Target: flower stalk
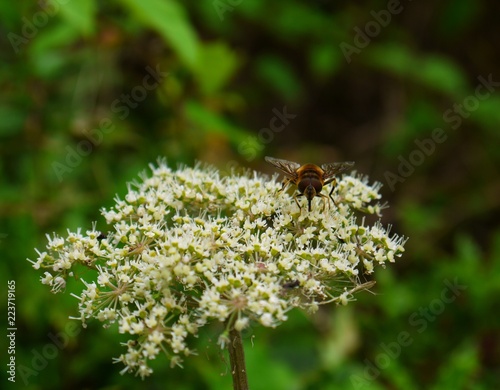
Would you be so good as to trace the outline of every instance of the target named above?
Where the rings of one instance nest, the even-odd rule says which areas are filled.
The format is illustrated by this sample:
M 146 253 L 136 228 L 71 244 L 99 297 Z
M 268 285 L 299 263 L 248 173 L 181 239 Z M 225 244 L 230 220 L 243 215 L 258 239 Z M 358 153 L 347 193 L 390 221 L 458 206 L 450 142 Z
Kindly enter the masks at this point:
M 231 371 L 233 382 L 233 386 L 234 390 L 248 390 L 248 383 L 243 344 L 241 332 L 237 330 L 233 327 L 231 327 L 229 332 L 229 336 L 228 349 L 230 359 Z

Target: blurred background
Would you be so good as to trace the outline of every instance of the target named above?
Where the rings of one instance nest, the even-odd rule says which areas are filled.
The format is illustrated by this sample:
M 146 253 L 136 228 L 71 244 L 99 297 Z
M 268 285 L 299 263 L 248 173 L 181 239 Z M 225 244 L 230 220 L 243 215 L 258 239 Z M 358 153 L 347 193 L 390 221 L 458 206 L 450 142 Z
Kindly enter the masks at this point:
M 499 3 L 492 1 L 367 1 L 360 4 L 322 0 L 184 0 L 42 1 L 2 2 L 0 6 L 0 173 L 1 314 L 7 318 L 7 280 L 16 281 L 16 389 L 134 389 L 144 385 L 151 389 L 232 388 L 228 358 L 217 347 L 218 324 L 204 330 L 196 342 L 199 355 L 185 361 L 184 369 L 169 369 L 167 359 L 156 359 L 154 375 L 143 382 L 132 375 L 120 376 L 121 365 L 112 365 L 112 358 L 122 353 L 121 338 L 114 329 L 104 330 L 97 324 L 74 330 L 67 316 L 76 315 L 77 301 L 68 294 L 55 296 L 39 283 L 40 274 L 25 260 L 37 258 L 34 248 L 45 248 L 47 233 L 90 228 L 93 220 L 104 226 L 99 210 L 112 205 L 115 194 L 124 196 L 127 184 L 159 157 L 166 157 L 170 166 L 206 161 L 226 172 L 237 166 L 271 173 L 273 169 L 262 160 L 265 155 L 301 162 L 319 163 L 354 160 L 358 171 L 383 184 L 383 198 L 390 203 L 381 220 L 399 234 L 409 236 L 405 255 L 390 268 L 376 272 L 374 294 L 363 292 L 347 307 L 324 307 L 314 317 L 292 311 L 289 321 L 273 330 L 254 327 L 245 334 L 249 381 L 252 389 L 500 389 L 500 218 L 499 141 L 500 108 Z M 4 368 L 0 380 L 7 381 Z

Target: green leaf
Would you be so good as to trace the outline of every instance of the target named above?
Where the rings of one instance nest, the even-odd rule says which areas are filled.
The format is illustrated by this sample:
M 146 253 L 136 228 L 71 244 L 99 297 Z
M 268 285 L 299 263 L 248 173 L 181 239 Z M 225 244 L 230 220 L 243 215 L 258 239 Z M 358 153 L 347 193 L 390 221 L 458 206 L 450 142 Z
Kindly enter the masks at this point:
M 272 15 L 268 12 L 268 17 L 272 17 L 274 27 L 279 29 L 284 39 L 294 40 L 305 35 L 315 35 L 323 37 L 329 33 L 326 31 L 330 25 L 330 19 L 323 13 L 308 4 L 303 4 L 299 2 L 289 2 Z M 271 5 L 265 4 L 265 10 Z
M 85 36 L 91 36 L 95 31 L 95 17 L 97 9 L 95 0 L 89 0 L 69 1 L 62 4 L 57 0 L 50 0 L 54 8 L 60 11 L 60 15 L 66 22 L 74 27 Z
M 254 390 L 281 389 L 293 389 L 304 388 L 300 386 L 298 384 L 300 378 L 298 370 L 294 370 L 283 362 L 276 359 L 271 359 L 273 349 L 271 346 L 260 343 L 251 344 L 247 341 L 245 352 L 248 370 L 249 373 L 256 372 L 260 374 L 249 377 L 249 386 Z
M 413 70 L 416 79 L 419 80 L 429 87 L 453 96 L 459 96 L 463 94 L 466 89 L 466 84 L 465 77 L 461 69 L 448 59 L 440 56 L 429 56 L 418 62 L 418 66 L 414 67 Z
M 248 132 L 230 123 L 218 114 L 211 111 L 197 102 L 191 101 L 186 104 L 186 116 L 201 130 L 207 133 L 222 134 L 226 136 L 233 144 L 244 145 L 256 151 L 262 150 L 263 146 L 258 143 L 256 137 L 251 137 Z
M 477 375 L 481 372 L 478 354 L 477 347 L 469 341 L 466 341 L 454 351 L 450 351 L 448 360 L 442 363 L 437 381 L 433 388 L 434 389 L 458 389 L 469 388 L 468 385 L 474 383 L 477 379 Z
M 42 29 L 29 47 L 30 67 L 36 76 L 46 79 L 54 79 L 60 77 L 63 68 L 75 60 L 75 56 L 68 56 L 65 48 L 72 43 L 79 39 L 80 35 L 75 26 L 65 23 L 57 23 Z
M 367 49 L 366 57 L 369 63 L 374 66 L 399 76 L 404 76 L 409 74 L 415 63 L 416 59 L 407 47 L 393 43 L 387 43 L 389 44 L 370 45 Z
M 14 107 L 5 105 L 6 106 L 0 106 L 0 119 L 1 117 L 0 126 L 0 137 L 5 136 L 10 136 L 21 132 L 27 115 L 24 111 L 19 108 Z
M 430 88 L 452 96 L 460 96 L 466 89 L 466 83 L 464 74 L 458 66 L 450 60 L 442 56 L 425 56 L 413 52 L 401 45 L 393 43 L 374 46 L 367 49 L 367 58 L 370 64 L 374 66 L 399 76 L 405 77 L 412 81 L 420 82 Z
M 225 43 L 220 42 L 200 46 L 198 60 L 193 71 L 197 80 L 201 90 L 206 94 L 211 94 L 221 89 L 230 79 L 238 67 L 239 63 L 237 56 Z
M 37 37 L 28 48 L 32 57 L 42 56 L 54 48 L 67 46 L 73 42 L 78 38 L 78 32 L 75 27 L 68 24 L 55 24 L 40 31 Z
M 168 0 L 121 0 L 119 1 L 147 26 L 153 28 L 162 35 L 164 39 L 170 43 L 172 47 L 186 64 L 191 67 L 195 67 L 198 56 L 198 38 L 193 28 L 186 17 L 183 7 L 174 1 Z
M 286 62 L 281 58 L 273 55 L 262 56 L 257 63 L 258 72 L 263 79 L 267 83 L 283 96 L 286 99 L 294 99 L 299 96 L 302 88 L 300 84 L 299 80 L 290 64 Z
M 488 95 L 485 100 L 480 100 L 479 104 L 475 112 L 471 112 L 471 119 L 473 119 L 485 127 L 490 131 L 491 136 L 498 137 L 498 123 L 500 123 L 500 110 L 497 108 L 500 107 L 500 96 Z
M 322 44 L 312 47 L 309 57 L 309 64 L 313 74 L 322 77 L 329 76 L 335 73 L 339 69 L 341 62 L 341 56 L 339 51 L 329 43 L 327 44 Z
M 399 212 L 405 223 L 416 234 L 418 233 L 423 234 L 426 232 L 436 230 L 442 225 L 443 221 L 441 221 L 439 213 L 434 209 L 430 207 L 424 207 L 413 201 L 407 201 L 402 203 Z
M 7 35 L 7 32 L 12 32 L 19 33 L 16 31 L 19 27 L 20 14 L 27 9 L 28 4 L 24 4 L 20 2 L 9 2 L 5 1 L 0 3 L 0 23 L 5 35 Z

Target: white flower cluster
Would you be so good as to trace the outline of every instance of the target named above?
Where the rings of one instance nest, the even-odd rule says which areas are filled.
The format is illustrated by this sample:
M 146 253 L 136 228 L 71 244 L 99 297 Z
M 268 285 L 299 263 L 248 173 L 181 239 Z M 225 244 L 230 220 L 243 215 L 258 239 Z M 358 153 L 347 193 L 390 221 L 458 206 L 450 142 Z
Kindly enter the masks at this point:
M 125 199 L 117 199 L 114 208 L 102 212 L 109 226 L 109 232 L 101 233 L 94 228 L 85 235 L 70 232 L 66 238 L 48 237 L 47 251 L 39 254 L 37 261 L 32 261 L 34 267 L 47 270 L 41 280 L 56 292 L 64 289 L 67 276 L 72 276 L 75 265 L 83 265 L 97 271 L 96 281 L 83 281 L 85 288 L 78 298 L 82 323 L 94 318 L 108 325 L 118 322 L 119 332 L 131 334 L 126 352 L 117 359 L 125 364 L 124 371 L 133 371 L 144 377 L 152 372 L 147 363 L 162 351 L 170 357 L 172 365 L 180 365 L 183 357 L 194 353 L 188 346 L 189 337 L 197 334 L 199 328 L 214 319 L 240 330 L 255 322 L 273 328 L 287 319 L 287 312 L 295 306 L 315 311 L 319 304 L 330 302 L 345 304 L 352 299 L 352 293 L 374 284 L 360 282 L 362 274 L 371 274 L 376 266 L 391 262 L 403 252 L 404 239 L 389 235 L 379 222 L 369 227 L 357 221 L 358 212 L 380 214 L 380 205 L 370 203 L 379 199 L 379 184 L 369 185 L 366 178 L 344 175 L 333 194 L 335 205 L 318 197 L 314 199 L 311 213 L 305 207 L 299 208 L 290 193 L 280 191 L 281 183 L 255 173 L 222 177 L 214 168 L 202 166 L 172 170 L 162 161 L 157 167 L 152 167 L 152 177 L 141 176 L 142 181 L 131 185 Z

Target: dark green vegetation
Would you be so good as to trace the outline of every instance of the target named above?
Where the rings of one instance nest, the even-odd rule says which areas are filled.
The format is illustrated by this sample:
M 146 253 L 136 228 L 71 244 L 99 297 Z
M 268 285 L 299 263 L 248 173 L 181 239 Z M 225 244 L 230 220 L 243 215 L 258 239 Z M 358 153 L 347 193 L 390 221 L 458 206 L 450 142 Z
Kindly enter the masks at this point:
M 394 231 L 410 237 L 404 257 L 392 268 L 376 273 L 375 295 L 361 293 L 356 303 L 340 308 L 326 307 L 311 319 L 292 311 L 290 320 L 275 330 L 255 328 L 245 336 L 250 388 L 255 389 L 492 389 L 500 386 L 500 239 L 499 218 L 500 114 L 499 3 L 492 1 L 370 1 L 361 6 L 330 1 L 264 0 L 143 0 L 83 1 L 53 0 L 47 3 L 4 1 L 0 6 L 0 139 L 1 161 L 0 190 L 1 316 L 7 318 L 7 280 L 16 281 L 16 363 L 26 371 L 17 373 L 16 386 L 28 389 L 74 388 L 133 389 L 143 386 L 153 389 L 230 388 L 229 359 L 215 348 L 217 329 L 199 339 L 199 356 L 186 360 L 185 369 L 171 369 L 159 358 L 154 375 L 144 383 L 130 375 L 119 376 L 120 365 L 113 365 L 111 358 L 121 354 L 117 332 L 92 324 L 85 331 L 67 319 L 76 313 L 76 300 L 68 295 L 52 296 L 25 259 L 37 257 L 32 248 L 46 245 L 45 233 L 88 228 L 96 220 L 103 225 L 98 208 L 111 205 L 114 194 L 125 194 L 127 182 L 159 156 L 166 156 L 171 164 L 209 161 L 225 171 L 238 166 L 272 172 L 262 159 L 265 154 L 300 162 L 356 161 L 356 169 L 383 183 L 384 198 L 390 202 L 382 221 L 394 224 Z M 4 368 L 0 380 L 7 381 Z

